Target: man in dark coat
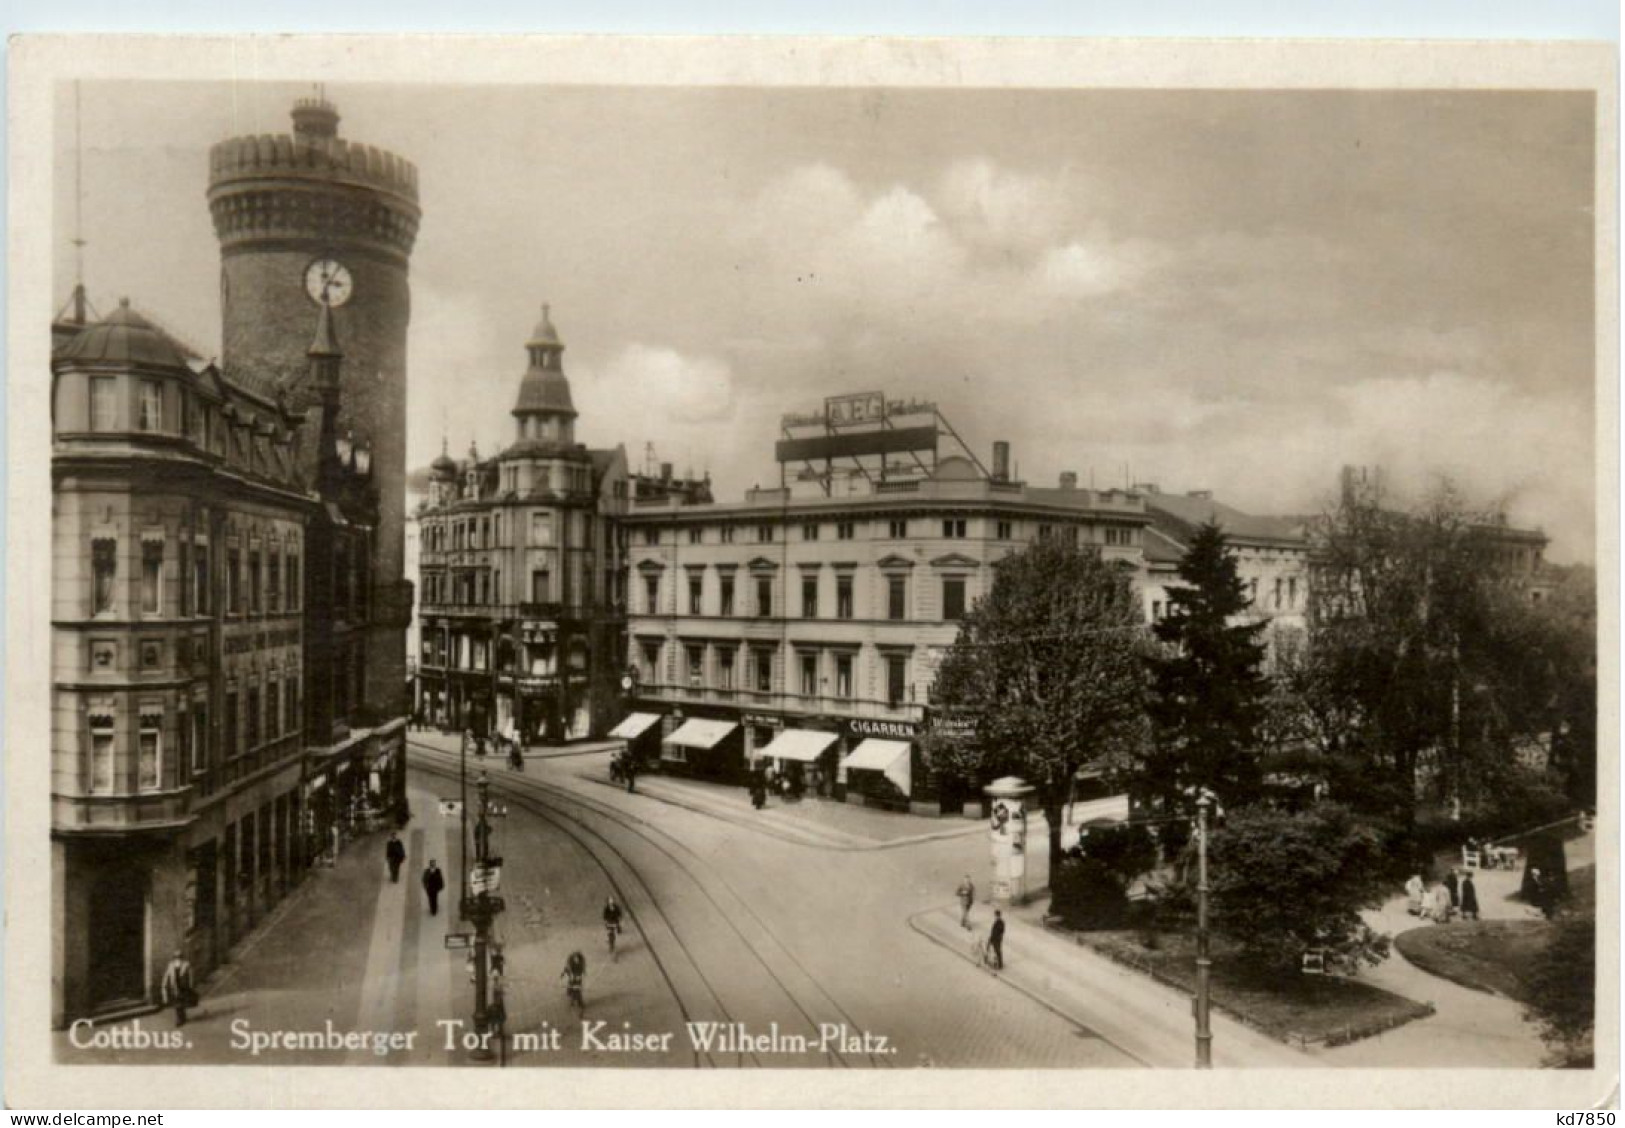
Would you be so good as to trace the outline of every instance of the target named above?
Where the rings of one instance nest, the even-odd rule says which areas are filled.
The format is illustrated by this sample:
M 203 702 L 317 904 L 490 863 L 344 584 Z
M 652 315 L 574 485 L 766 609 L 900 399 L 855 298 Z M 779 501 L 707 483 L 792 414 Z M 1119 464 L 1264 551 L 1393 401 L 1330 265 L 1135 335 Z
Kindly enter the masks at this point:
M 427 896 L 431 916 L 438 914 L 438 898 L 445 885 L 445 880 L 435 861 L 431 860 L 423 873 L 421 880 Z
M 386 847 L 386 857 L 391 883 L 398 883 L 399 874 L 406 857 L 406 851 L 404 845 L 399 839 L 397 834 L 392 832 Z
M 1452 868 L 1444 879 L 1444 884 L 1448 892 L 1452 909 L 1459 908 L 1460 902 L 1457 872 Z
M 1469 870 L 1464 877 L 1460 889 L 1460 906 L 1462 918 L 1466 920 L 1479 920 L 1479 905 L 1472 874 Z
M 990 945 L 992 950 L 995 969 L 1003 970 L 1004 966 L 1002 951 L 1002 945 L 1006 927 L 1000 910 L 995 910 L 990 936 Z
M 186 1010 L 197 1005 L 193 970 L 183 951 L 176 950 L 163 975 L 160 987 L 163 1003 L 174 1008 L 177 1027 L 185 1025 L 187 1019 Z

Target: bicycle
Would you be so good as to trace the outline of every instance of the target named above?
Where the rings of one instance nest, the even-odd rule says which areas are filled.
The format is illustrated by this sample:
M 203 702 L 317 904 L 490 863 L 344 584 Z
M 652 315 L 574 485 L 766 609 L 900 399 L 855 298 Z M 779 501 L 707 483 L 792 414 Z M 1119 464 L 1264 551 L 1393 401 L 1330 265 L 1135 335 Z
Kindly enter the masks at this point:
M 616 959 L 617 943 L 617 938 L 619 931 L 619 925 L 614 923 L 606 924 L 607 946 L 610 958 L 612 962 Z
M 580 952 L 574 952 L 567 960 L 565 968 L 560 977 L 566 981 L 566 995 L 569 1006 L 576 1011 L 578 1017 L 584 1017 L 585 1010 L 584 993 L 585 959 Z

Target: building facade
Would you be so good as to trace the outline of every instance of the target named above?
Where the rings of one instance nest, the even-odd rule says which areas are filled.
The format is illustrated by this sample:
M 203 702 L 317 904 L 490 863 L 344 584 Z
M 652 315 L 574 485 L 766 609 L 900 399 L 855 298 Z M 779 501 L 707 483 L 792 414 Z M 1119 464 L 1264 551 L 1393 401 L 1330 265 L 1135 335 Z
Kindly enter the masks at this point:
M 623 449 L 591 450 L 574 440 L 576 413 L 562 362 L 563 345 L 546 307 L 525 348 L 529 363 L 518 385 L 513 441 L 495 457 L 481 458 L 474 448 L 460 463 L 444 453 L 430 466 L 429 497 L 416 514 L 422 607 L 415 709 L 425 722 L 461 731 L 516 734 L 526 742 L 561 742 L 601 733 L 614 719 L 624 623 L 625 572 L 615 518 L 626 509 L 632 488 Z
M 337 111 L 320 99 L 296 106 L 293 134 L 224 141 L 211 152 L 209 203 L 221 244 L 225 363 L 207 363 L 126 302 L 104 319 L 92 315 L 82 287 L 53 325 L 52 1022 L 150 1009 L 158 1004 L 161 969 L 176 950 L 186 951 L 201 976 L 217 965 L 309 867 L 348 835 L 377 824 L 404 795 L 404 630 L 411 594 L 401 575 L 402 469 L 406 263 L 417 221 L 415 170 L 403 160 L 336 139 Z
M 1141 498 L 1128 492 L 1079 489 L 1074 479 L 1043 489 L 1009 478 L 1007 447 L 995 456 L 992 473 L 967 454 L 936 458 L 934 444 L 927 459 L 839 476 L 835 489 L 827 470 L 788 476 L 779 488 L 750 490 L 740 502 L 635 501 L 624 518 L 629 558 L 628 660 L 635 680 L 627 717 L 615 731 L 647 758 L 659 757 L 664 770 L 734 782 L 767 765 L 815 795 L 889 807 L 958 813 L 963 797 L 942 792 L 920 754 L 937 666 L 956 637 L 963 614 L 991 587 L 996 561 L 1035 538 L 1063 537 L 1138 571 L 1149 515 Z M 840 435 L 831 449 L 852 450 L 873 444 L 896 454 L 896 430 L 870 430 L 859 443 Z M 792 458 L 823 447 L 781 446 Z

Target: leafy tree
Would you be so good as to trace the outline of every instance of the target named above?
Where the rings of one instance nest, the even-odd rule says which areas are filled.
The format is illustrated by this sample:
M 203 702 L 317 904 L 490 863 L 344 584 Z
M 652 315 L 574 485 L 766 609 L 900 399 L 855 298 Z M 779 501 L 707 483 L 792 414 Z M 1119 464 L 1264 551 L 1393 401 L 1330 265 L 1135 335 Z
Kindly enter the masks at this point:
M 1157 841 L 1144 824 L 1124 823 L 1111 826 L 1086 827 L 1080 837 L 1077 852 L 1081 858 L 1099 863 L 1115 878 L 1125 893 L 1134 880 L 1154 868 L 1158 860 Z
M 1382 838 L 1344 806 L 1324 803 L 1301 813 L 1284 813 L 1261 805 L 1230 812 L 1224 826 L 1211 832 L 1209 852 L 1211 907 L 1216 928 L 1240 943 L 1258 964 L 1282 970 L 1297 970 L 1302 952 L 1315 947 L 1326 948 L 1334 959 L 1350 966 L 1378 962 L 1387 955 L 1387 937 L 1375 934 L 1361 921 L 1360 910 L 1380 906 L 1387 891 Z
M 1060 917 L 1069 927 L 1081 929 L 1106 929 L 1120 927 L 1126 922 L 1130 911 L 1125 888 L 1117 873 L 1096 858 L 1066 858 L 1051 880 L 1051 912 Z
M 1569 1067 L 1590 1068 L 1593 1063 L 1592 1041 L 1595 1012 L 1595 974 L 1596 942 L 1594 918 L 1587 916 L 1560 917 L 1552 937 L 1536 958 L 1525 979 L 1531 1001 L 1527 1013 L 1540 1024 L 1541 1037 L 1552 1052 L 1552 1064 Z
M 1058 873 L 1062 862 L 1061 815 L 1077 770 L 1085 764 L 1121 759 L 1143 731 L 1142 611 L 1125 572 L 1096 553 L 1047 538 L 999 561 L 992 589 L 964 618 L 958 637 L 939 668 L 934 694 L 960 735 L 928 742 L 933 768 L 977 781 L 1012 772 L 1032 784 L 1048 823 L 1050 873 Z
M 1169 587 L 1168 614 L 1152 628 L 1162 648 L 1149 659 L 1153 681 L 1148 709 L 1153 735 L 1130 781 L 1130 791 L 1139 797 L 1160 800 L 1168 810 L 1192 810 L 1199 790 L 1210 789 L 1226 807 L 1241 806 L 1257 799 L 1261 783 L 1258 753 L 1269 688 L 1262 671 L 1266 648 L 1260 637 L 1267 623 L 1240 621 L 1252 604 L 1233 555 L 1219 526 L 1209 523 L 1197 531 L 1179 567 L 1180 585 Z

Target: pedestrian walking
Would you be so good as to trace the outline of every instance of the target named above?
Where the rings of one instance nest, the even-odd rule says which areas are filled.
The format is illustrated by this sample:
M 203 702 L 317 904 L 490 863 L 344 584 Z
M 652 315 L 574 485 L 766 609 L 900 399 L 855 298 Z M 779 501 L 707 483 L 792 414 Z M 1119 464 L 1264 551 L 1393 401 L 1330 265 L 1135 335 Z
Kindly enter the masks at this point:
M 1405 889 L 1407 896 L 1407 911 L 1414 916 L 1421 916 L 1423 911 L 1424 883 L 1419 873 L 1414 873 L 1405 884 Z
M 1460 906 L 1463 919 L 1479 920 L 1479 904 L 1472 874 L 1469 870 L 1464 876 L 1460 889 Z
M 626 781 L 626 789 L 629 794 L 635 792 L 635 783 L 638 766 L 636 759 L 629 750 L 625 756 L 624 770 Z
M 432 858 L 422 875 L 422 882 L 427 898 L 431 916 L 438 915 L 438 902 L 439 896 L 445 886 L 445 880 L 442 871 L 437 867 L 437 863 Z
M 995 910 L 994 918 L 990 935 L 990 942 L 995 970 L 1002 970 L 1004 966 L 1002 947 L 1005 930 L 1005 923 L 1000 910 Z
M 969 916 L 974 903 L 975 889 L 971 877 L 967 874 L 957 889 L 956 894 L 962 908 L 961 921 L 961 928 L 970 929 Z
M 1459 896 L 1458 875 L 1453 866 L 1444 879 L 1444 885 L 1448 892 L 1452 909 L 1459 908 Z
M 198 1006 L 192 967 L 182 950 L 177 949 L 166 967 L 161 984 L 162 1003 L 175 1009 L 176 1027 L 185 1026 L 187 1009 Z
M 1451 904 L 1448 888 L 1441 882 L 1432 889 L 1430 896 L 1430 915 L 1438 924 L 1447 924 L 1450 918 Z
M 406 859 L 406 850 L 397 833 L 391 832 L 386 848 L 386 859 L 391 883 L 398 883 L 400 870 Z

